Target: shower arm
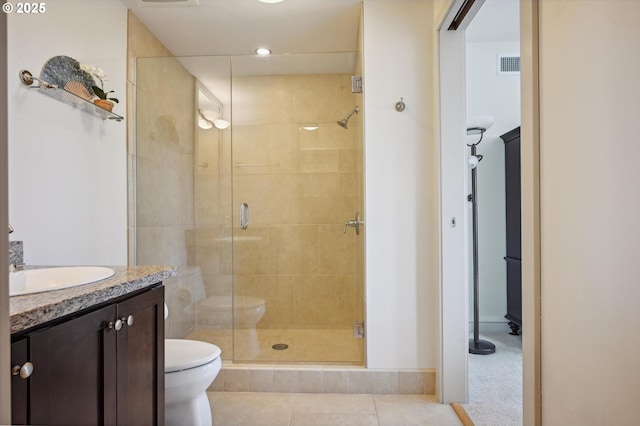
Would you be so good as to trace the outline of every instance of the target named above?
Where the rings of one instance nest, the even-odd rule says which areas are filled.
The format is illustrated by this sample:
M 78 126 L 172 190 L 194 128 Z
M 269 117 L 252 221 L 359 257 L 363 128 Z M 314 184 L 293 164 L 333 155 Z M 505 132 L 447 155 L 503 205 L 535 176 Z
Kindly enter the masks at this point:
M 344 119 L 345 120 L 349 120 L 351 116 L 355 113 L 359 113 L 359 107 L 356 106 Z

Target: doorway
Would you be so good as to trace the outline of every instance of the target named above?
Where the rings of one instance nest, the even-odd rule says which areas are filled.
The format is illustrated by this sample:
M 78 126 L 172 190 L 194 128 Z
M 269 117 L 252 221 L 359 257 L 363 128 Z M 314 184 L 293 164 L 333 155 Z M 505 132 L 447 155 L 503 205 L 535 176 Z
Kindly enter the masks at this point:
M 464 31 L 485 2 L 477 1 L 469 10 L 455 32 L 447 30 L 464 4 L 469 3 L 462 0 L 452 0 L 440 23 L 439 36 L 441 186 L 442 284 L 441 289 L 442 325 L 439 394 L 441 402 L 469 401 L 468 364 L 469 298 L 470 262 L 468 234 L 471 224 L 468 203 L 464 195 L 469 193 L 468 149 L 465 145 L 466 110 L 466 39 Z M 522 61 L 521 92 L 523 148 L 529 155 L 523 154 L 522 189 L 527 196 L 523 203 L 523 254 L 525 265 L 523 272 L 523 321 L 529 328 L 523 339 L 523 410 L 525 424 L 537 424 L 540 415 L 539 325 L 539 263 L 536 248 L 540 238 L 537 223 L 539 163 L 536 156 L 538 119 L 536 114 L 538 101 L 536 80 L 537 70 L 537 4 L 525 1 L 519 13 Z
M 477 154 L 469 156 L 471 172 L 476 174 L 476 190 L 469 205 L 476 204 L 476 237 L 473 230 L 468 233 L 476 252 L 471 267 L 469 284 L 470 352 L 468 359 L 469 400 L 464 407 L 476 424 L 522 424 L 522 354 L 520 206 L 520 82 L 519 3 L 496 0 L 486 0 L 465 31 L 465 90 L 467 125 L 467 136 L 466 145 Z

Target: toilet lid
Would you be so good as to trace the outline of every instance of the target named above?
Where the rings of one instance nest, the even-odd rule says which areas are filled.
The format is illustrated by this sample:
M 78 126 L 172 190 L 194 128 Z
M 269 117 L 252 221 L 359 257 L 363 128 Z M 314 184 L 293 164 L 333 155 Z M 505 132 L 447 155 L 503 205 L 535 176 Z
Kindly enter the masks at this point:
M 204 365 L 212 361 L 221 355 L 221 349 L 215 345 L 208 343 L 199 341 L 179 339 L 165 339 L 165 373 L 175 372 Z
M 212 296 L 198 303 L 198 308 L 208 311 L 232 311 L 235 302 L 235 309 L 240 310 L 258 308 L 265 303 L 264 299 L 247 296 L 236 296 L 233 298 L 229 296 Z

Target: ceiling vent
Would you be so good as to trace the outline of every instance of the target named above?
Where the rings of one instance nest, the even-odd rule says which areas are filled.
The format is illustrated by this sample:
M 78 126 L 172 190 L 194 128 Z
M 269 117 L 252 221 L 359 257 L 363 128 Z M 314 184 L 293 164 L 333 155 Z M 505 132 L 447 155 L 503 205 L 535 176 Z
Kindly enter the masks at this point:
M 137 0 L 137 2 L 140 6 L 147 7 L 164 7 L 185 6 L 199 6 L 199 0 Z
M 520 74 L 520 57 L 516 55 L 498 55 L 498 75 L 516 75 Z

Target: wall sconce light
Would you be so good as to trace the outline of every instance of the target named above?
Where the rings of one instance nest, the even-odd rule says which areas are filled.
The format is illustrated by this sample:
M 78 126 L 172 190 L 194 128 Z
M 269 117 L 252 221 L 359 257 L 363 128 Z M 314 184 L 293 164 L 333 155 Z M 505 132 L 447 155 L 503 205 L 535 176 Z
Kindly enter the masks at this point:
M 198 110 L 199 115 L 198 118 L 198 126 L 203 129 L 207 130 L 215 127 L 221 130 L 227 129 L 230 125 L 230 122 L 219 117 L 219 113 L 217 111 L 205 110 Z M 211 119 L 212 116 L 218 116 L 214 119 Z

